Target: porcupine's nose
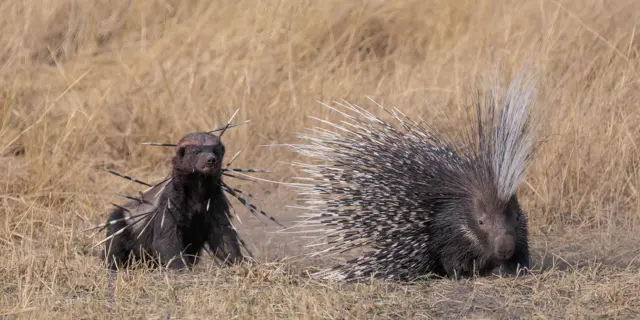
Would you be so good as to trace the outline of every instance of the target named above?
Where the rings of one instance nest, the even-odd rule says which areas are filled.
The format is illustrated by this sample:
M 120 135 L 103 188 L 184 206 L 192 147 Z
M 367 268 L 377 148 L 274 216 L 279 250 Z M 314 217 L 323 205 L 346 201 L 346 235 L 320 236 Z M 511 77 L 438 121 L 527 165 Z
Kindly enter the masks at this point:
M 515 246 L 515 240 L 513 236 L 509 235 L 501 235 L 496 238 L 495 245 L 495 250 L 494 252 L 497 258 L 503 260 L 507 260 L 513 255 Z

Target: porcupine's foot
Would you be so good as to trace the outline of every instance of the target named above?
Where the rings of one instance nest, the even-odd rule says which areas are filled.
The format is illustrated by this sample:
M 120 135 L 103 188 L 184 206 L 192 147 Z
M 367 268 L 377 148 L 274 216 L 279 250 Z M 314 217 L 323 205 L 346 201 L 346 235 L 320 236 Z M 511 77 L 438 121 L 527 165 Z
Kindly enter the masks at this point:
M 469 278 L 472 276 L 472 272 L 468 272 L 470 271 L 462 265 L 453 261 L 449 261 L 451 262 L 445 263 L 443 264 L 444 270 L 446 274 L 447 277 L 453 280 L 460 280 L 464 279 Z
M 513 276 L 522 276 L 531 275 L 530 265 L 529 260 L 528 251 L 519 251 L 509 260 L 501 265 L 498 271 L 500 275 Z
M 452 279 L 457 280 L 469 279 L 475 277 L 487 277 L 493 274 L 491 273 L 496 267 L 490 264 L 486 264 L 480 267 L 473 264 L 473 262 L 469 263 L 459 262 L 455 262 L 453 261 L 448 264 L 444 264 L 444 268 L 448 277 Z
M 518 264 L 516 265 L 505 263 L 498 268 L 498 273 L 500 276 L 517 277 L 529 275 L 533 274 L 532 273 L 528 266 L 523 266 Z

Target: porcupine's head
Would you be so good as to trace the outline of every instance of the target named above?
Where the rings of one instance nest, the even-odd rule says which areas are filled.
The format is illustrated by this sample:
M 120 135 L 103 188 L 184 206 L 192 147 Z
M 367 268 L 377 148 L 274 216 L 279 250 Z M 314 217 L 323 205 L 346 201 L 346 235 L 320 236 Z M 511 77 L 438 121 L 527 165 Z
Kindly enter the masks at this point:
M 486 260 L 490 260 L 498 263 L 511 259 L 516 249 L 517 232 L 521 232 L 520 228 L 524 218 L 520 210 L 518 200 L 516 195 L 511 196 L 507 201 L 503 201 L 494 197 L 486 196 L 489 192 L 486 191 L 472 197 L 469 202 L 470 207 L 466 213 L 465 218 L 466 227 L 461 228 L 476 249 L 480 249 L 481 254 Z
M 206 132 L 194 132 L 186 135 L 178 142 L 175 155 L 172 159 L 173 170 L 183 174 L 200 174 L 208 176 L 221 176 L 221 172 L 222 160 L 225 153 L 225 147 L 217 136 Z
M 479 98 L 476 108 L 476 115 L 478 119 L 473 141 L 469 141 L 473 147 L 466 155 L 466 159 L 454 176 L 458 190 L 465 200 L 461 208 L 465 213 L 466 226 L 461 227 L 476 248 L 480 248 L 484 257 L 495 262 L 502 262 L 512 257 L 518 245 L 517 241 L 527 241 L 527 218 L 521 209 L 516 190 L 533 154 L 533 123 L 527 108 L 533 102 L 535 90 L 532 85 L 520 88 L 521 78 L 516 78 L 507 89 L 506 95 L 500 99 L 496 90 L 489 92 L 485 100 Z M 480 108 L 483 101 L 489 108 Z M 484 115 L 482 109 L 487 110 Z

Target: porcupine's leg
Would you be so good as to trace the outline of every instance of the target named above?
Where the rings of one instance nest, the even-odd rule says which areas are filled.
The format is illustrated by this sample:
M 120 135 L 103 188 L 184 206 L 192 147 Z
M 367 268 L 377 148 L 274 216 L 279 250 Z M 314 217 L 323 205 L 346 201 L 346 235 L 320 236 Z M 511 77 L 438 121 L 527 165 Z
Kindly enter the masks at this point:
M 528 243 L 525 241 L 521 241 L 516 243 L 516 250 L 511 259 L 510 259 L 501 266 L 501 272 L 502 272 L 508 275 L 524 275 L 528 273 L 527 269 L 529 268 L 530 262 Z M 520 268 L 520 270 L 517 269 Z
M 477 276 L 481 277 L 488 276 L 491 272 L 496 266 L 492 267 L 488 266 L 484 263 L 478 261 L 472 258 L 469 258 L 463 255 L 461 256 L 452 256 L 447 259 L 443 262 L 443 266 L 447 276 L 452 279 L 458 280 L 472 278 Z
M 467 276 L 466 272 L 460 264 L 459 262 L 452 258 L 448 258 L 450 259 L 445 259 L 442 263 L 442 267 L 443 267 L 447 277 L 451 279 L 455 279 L 456 280 L 461 279 Z

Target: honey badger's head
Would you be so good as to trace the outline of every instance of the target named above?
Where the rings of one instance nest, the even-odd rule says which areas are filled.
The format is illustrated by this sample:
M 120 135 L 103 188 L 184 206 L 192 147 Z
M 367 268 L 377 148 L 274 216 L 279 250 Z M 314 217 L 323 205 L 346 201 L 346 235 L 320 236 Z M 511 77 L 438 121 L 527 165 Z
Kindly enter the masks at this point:
M 187 134 L 178 143 L 175 155 L 172 159 L 173 169 L 187 174 L 192 173 L 207 175 L 221 175 L 221 166 L 225 151 L 225 147 L 217 136 L 206 132 L 196 132 Z

